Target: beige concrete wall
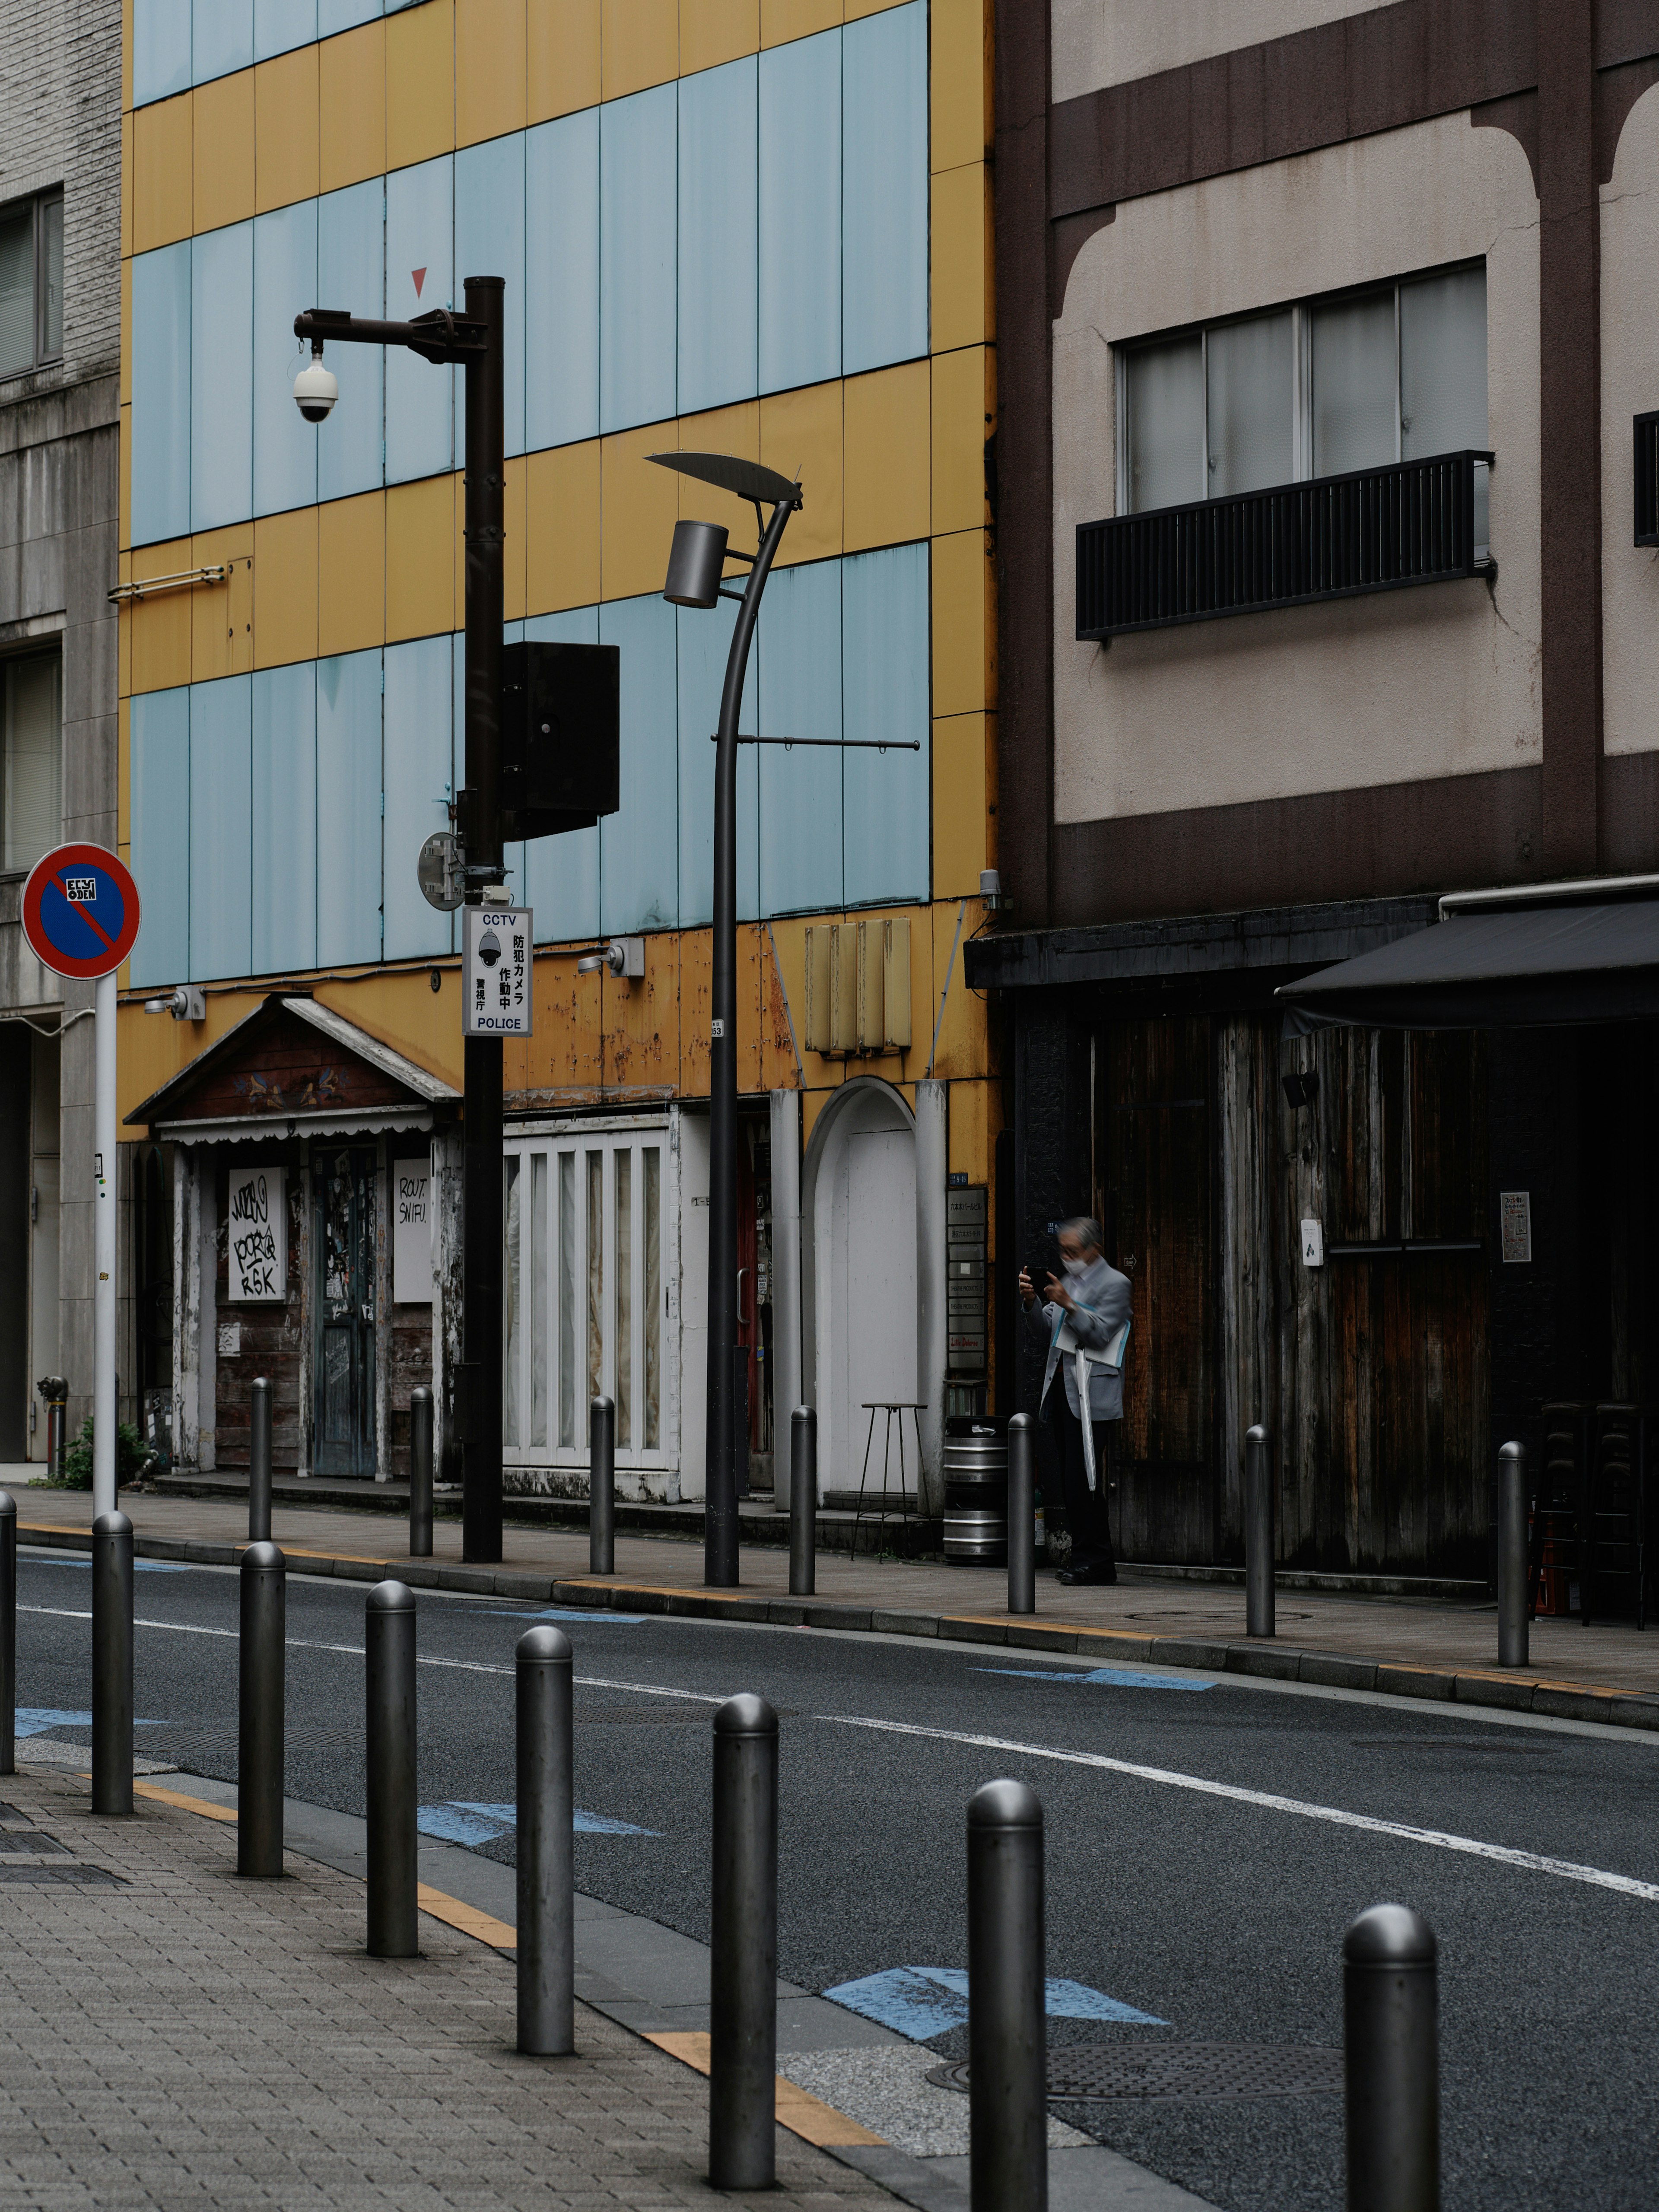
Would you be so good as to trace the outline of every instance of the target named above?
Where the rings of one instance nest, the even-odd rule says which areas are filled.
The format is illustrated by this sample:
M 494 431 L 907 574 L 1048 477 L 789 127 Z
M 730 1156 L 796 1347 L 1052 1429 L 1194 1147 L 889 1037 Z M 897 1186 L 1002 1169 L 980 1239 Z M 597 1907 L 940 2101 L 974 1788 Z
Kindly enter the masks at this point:
M 1601 188 L 1601 340 L 1604 745 L 1609 755 L 1659 749 L 1659 550 L 1633 545 L 1632 416 L 1659 409 L 1659 87 L 1638 100 L 1625 125 L 1611 180 Z
M 1056 101 L 1260 43 L 1388 3 L 1388 0 L 1051 0 L 1051 96 Z
M 1538 209 L 1527 156 L 1511 136 L 1457 115 L 1126 204 L 1079 252 L 1054 334 L 1055 813 L 1068 822 L 1260 800 L 1522 765 L 1539 759 Z M 1499 572 L 1495 584 L 1461 581 L 1117 637 L 1108 649 L 1074 639 L 1075 525 L 1115 512 L 1115 341 L 1480 255 L 1487 258 L 1492 545 Z

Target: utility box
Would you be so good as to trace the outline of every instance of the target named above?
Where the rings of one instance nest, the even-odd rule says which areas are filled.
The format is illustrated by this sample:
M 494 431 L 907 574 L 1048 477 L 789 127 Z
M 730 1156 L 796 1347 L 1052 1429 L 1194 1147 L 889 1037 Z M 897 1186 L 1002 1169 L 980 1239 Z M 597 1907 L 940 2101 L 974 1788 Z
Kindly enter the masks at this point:
M 503 647 L 501 703 L 501 799 L 505 839 L 530 838 L 593 826 L 601 817 L 619 811 L 619 648 L 610 646 L 532 641 Z

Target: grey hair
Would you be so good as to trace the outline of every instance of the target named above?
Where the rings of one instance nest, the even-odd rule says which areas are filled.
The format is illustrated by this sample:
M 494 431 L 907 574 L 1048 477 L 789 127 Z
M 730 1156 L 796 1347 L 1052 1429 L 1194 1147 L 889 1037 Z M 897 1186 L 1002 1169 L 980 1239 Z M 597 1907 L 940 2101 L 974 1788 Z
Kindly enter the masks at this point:
M 1069 1218 L 1060 1224 L 1061 1231 L 1071 1235 L 1085 1245 L 1103 1253 L 1104 1244 L 1103 1233 L 1100 1224 L 1091 1217 L 1079 1216 Z

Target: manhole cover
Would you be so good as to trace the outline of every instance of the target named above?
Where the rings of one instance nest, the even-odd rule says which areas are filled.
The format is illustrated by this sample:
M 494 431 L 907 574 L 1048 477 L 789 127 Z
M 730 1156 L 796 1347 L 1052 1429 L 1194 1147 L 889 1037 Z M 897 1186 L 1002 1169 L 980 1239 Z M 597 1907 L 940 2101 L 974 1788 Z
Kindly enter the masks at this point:
M 1054 2101 L 1103 2102 L 1139 2099 L 1242 2099 L 1340 2093 L 1343 2087 L 1343 2063 L 1340 2051 L 1301 2046 L 1279 2047 L 1238 2044 L 1162 2042 L 1149 2044 L 1081 2045 L 1057 2049 L 1049 2053 L 1048 2098 Z M 932 2069 L 927 2078 L 939 2086 L 963 2092 L 969 2088 L 969 2064 L 961 2061 Z

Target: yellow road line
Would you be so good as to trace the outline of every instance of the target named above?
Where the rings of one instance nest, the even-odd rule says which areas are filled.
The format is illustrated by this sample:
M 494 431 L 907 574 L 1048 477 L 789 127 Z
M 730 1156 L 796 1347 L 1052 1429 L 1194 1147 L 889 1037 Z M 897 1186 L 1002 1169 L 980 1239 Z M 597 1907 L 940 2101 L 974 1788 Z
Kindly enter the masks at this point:
M 421 1911 L 496 1949 L 517 1950 L 516 1929 L 507 1923 L 428 1885 L 417 1885 L 417 1903 Z
M 134 1794 L 222 1822 L 236 1825 L 237 1814 L 234 1809 L 177 1791 L 149 1781 L 136 1778 L 133 1784 Z
M 775 2117 L 778 2124 L 818 2147 L 884 2146 L 886 2141 L 786 2078 L 775 2076 Z M 643 2039 L 705 2075 L 710 2072 L 710 2035 L 706 2032 L 664 2032 L 646 2034 Z

